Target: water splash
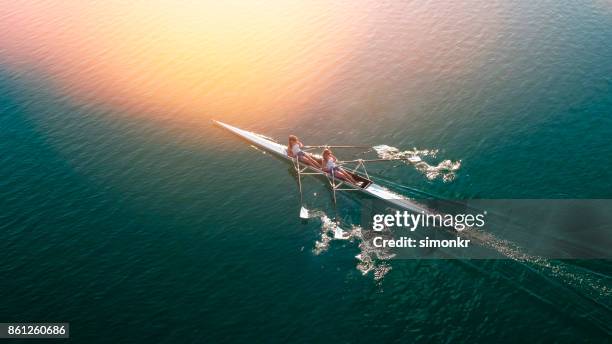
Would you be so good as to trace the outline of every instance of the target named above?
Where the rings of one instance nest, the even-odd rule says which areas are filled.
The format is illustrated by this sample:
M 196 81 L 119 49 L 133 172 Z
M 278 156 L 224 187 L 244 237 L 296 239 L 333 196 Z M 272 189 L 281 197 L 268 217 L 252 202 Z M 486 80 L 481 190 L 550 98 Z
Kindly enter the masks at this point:
M 393 159 L 404 159 L 405 163 L 413 165 L 416 169 L 422 173 L 430 180 L 434 180 L 439 178 L 445 182 L 452 182 L 456 177 L 456 172 L 461 168 L 461 160 L 455 161 L 446 159 L 440 162 L 436 165 L 432 165 L 422 159 L 427 157 L 436 158 L 438 153 L 438 149 L 430 150 L 426 149 L 422 150 L 417 149 L 401 151 L 398 148 L 386 145 L 379 145 L 373 147 L 379 158 L 392 160 Z
M 321 212 L 319 214 L 321 221 L 321 228 L 320 239 L 316 241 L 313 250 L 314 255 L 319 255 L 329 250 L 331 241 L 338 240 L 347 240 L 351 242 L 358 242 L 359 254 L 355 257 L 358 261 L 356 267 L 364 276 L 372 272 L 375 281 L 380 281 L 391 270 L 391 266 L 388 262 L 389 259 L 393 258 L 393 254 L 391 254 L 382 249 L 373 247 L 368 239 L 370 231 L 362 231 L 362 227 L 353 225 L 348 230 L 342 229 L 343 235 L 338 236 L 338 228 L 337 223 Z

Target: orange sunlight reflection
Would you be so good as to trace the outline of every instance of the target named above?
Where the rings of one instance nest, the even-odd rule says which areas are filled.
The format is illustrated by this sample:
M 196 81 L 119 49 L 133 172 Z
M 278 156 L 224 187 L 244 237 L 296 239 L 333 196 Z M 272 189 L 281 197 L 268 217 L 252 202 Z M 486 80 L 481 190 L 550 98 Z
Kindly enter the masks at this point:
M 341 4 L 333 5 L 327 2 L 275 1 L 230 1 L 178 2 L 158 0 L 129 2 L 111 1 L 88 3 L 79 1 L 6 3 L 0 7 L 7 14 L 0 25 L 3 35 L 0 42 L 7 52 L 0 57 L 9 63 L 30 64 L 50 74 L 58 87 L 78 101 L 96 101 L 128 107 L 135 113 L 147 114 L 169 112 L 195 118 L 225 117 L 286 115 L 287 111 L 312 97 L 323 88 L 333 74 L 335 59 L 349 52 L 353 43 L 348 31 L 338 27 L 353 24 L 346 19 Z
M 108 104 L 120 107 L 124 112 L 162 120 L 185 121 L 190 124 L 205 123 L 212 117 L 237 123 L 281 119 L 292 121 L 305 112 L 335 116 L 334 109 L 352 107 L 372 114 L 388 112 L 387 107 L 411 98 L 426 99 L 431 89 L 442 90 L 464 75 L 478 69 L 477 61 L 485 55 L 495 39 L 500 17 L 484 3 L 476 4 L 367 1 L 357 4 L 347 0 L 338 2 L 281 0 L 259 1 L 175 1 L 161 0 L 124 2 L 116 0 L 97 2 L 69 0 L 63 2 L 39 0 L 1 3 L 0 63 L 41 71 L 48 75 L 61 95 L 67 95 L 78 102 Z

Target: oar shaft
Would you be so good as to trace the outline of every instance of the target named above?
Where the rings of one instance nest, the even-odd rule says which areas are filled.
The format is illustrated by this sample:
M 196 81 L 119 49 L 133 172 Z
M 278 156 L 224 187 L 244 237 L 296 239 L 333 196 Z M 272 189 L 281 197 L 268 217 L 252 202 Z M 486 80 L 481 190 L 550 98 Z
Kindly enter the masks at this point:
M 393 161 L 404 160 L 408 160 L 408 158 L 398 158 L 384 159 L 380 158 L 382 159 L 362 159 L 343 161 L 339 161 L 339 163 L 343 163 L 360 162 L 374 162 Z
M 363 145 L 305 145 L 304 148 L 371 148 L 371 146 Z

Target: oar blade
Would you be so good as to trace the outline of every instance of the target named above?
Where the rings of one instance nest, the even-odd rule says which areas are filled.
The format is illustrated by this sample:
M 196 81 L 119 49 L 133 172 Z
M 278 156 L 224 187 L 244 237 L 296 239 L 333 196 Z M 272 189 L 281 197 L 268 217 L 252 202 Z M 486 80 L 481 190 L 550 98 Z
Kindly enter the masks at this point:
M 349 235 L 345 234 L 345 232 L 336 224 L 334 232 L 334 239 L 341 240 L 347 240 L 349 237 Z
M 309 218 L 309 214 L 308 209 L 302 206 L 300 210 L 300 218 L 304 219 L 308 219 Z
M 343 239 L 344 235 L 343 231 L 338 225 L 335 229 L 334 234 L 334 238 L 337 239 Z

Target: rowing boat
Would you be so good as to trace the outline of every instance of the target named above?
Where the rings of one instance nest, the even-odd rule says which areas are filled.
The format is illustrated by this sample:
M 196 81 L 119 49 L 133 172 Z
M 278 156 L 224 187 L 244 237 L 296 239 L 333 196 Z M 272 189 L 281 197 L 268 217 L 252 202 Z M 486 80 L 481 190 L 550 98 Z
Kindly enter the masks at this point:
M 309 165 L 298 162 L 298 172 L 312 172 L 304 174 L 323 174 L 330 180 L 334 191 L 359 191 L 367 195 L 386 201 L 395 206 L 403 209 L 416 212 L 429 213 L 427 208 L 406 197 L 391 191 L 371 180 L 367 174 L 363 175 L 354 170 L 350 172 L 355 178 L 358 181 L 359 185 L 349 183 L 336 178 L 331 175 Z M 287 155 L 287 147 L 264 136 L 256 133 L 235 127 L 219 121 L 213 120 L 213 123 L 240 137 L 253 145 L 295 164 L 297 160 Z

